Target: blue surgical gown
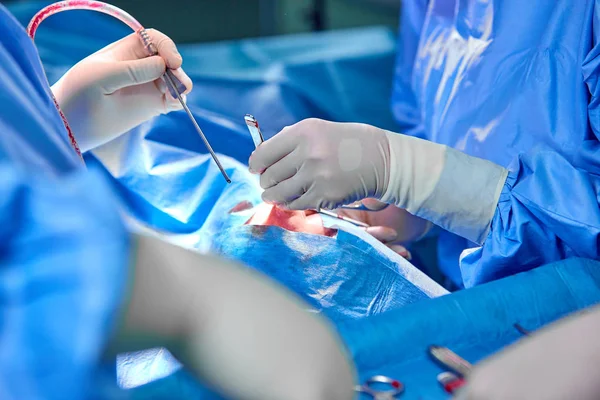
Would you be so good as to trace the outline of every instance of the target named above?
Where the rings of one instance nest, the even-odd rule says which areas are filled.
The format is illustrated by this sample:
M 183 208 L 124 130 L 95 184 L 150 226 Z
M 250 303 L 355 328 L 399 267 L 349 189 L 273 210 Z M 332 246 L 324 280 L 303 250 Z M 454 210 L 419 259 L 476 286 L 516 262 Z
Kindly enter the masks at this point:
M 0 3 L 0 399 L 79 399 L 89 392 L 103 348 L 114 323 L 114 314 L 123 297 L 129 244 L 110 185 L 99 171 L 83 169 L 77 156 L 69 143 L 66 131 L 50 96 L 50 91 L 36 50 L 22 27 Z
M 576 256 L 597 259 L 599 254 L 600 210 L 598 206 L 600 162 L 599 142 L 600 128 L 600 0 L 487 0 L 404 0 L 403 5 L 392 104 L 394 114 L 407 133 L 453 147 L 470 155 L 487 159 L 510 169 L 492 221 L 490 234 L 480 248 L 445 231 L 439 238 L 440 267 L 455 281 L 468 287 L 526 270 L 554 261 Z

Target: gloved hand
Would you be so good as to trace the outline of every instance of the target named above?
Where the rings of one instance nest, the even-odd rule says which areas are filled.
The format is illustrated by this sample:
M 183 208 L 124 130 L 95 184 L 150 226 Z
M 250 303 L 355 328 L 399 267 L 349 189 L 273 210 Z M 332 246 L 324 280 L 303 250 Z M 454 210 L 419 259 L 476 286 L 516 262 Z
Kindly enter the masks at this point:
M 407 211 L 391 205 L 384 208 L 385 204 L 373 199 L 368 198 L 361 201 L 365 206 L 374 211 L 368 211 L 341 209 L 334 211 L 340 215 L 349 217 L 366 223 L 371 226 L 365 230 L 371 235 L 401 256 L 410 260 L 412 258 L 410 253 L 402 244 L 413 242 L 418 240 L 426 234 L 432 226 L 430 222 L 411 215 Z
M 249 160 L 250 171 L 261 173 L 260 184 L 264 191 L 262 197 L 265 202 L 292 209 L 322 208 L 331 210 L 367 197 L 382 197 L 388 185 L 390 156 L 388 143 L 385 132 L 365 124 L 341 124 L 315 119 L 308 119 L 286 128 L 272 138 L 260 144 Z
M 600 342 L 598 335 L 600 328 L 600 309 L 596 308 L 588 314 L 569 318 L 519 342 L 479 365 L 475 367 L 466 385 L 454 399 L 459 400 L 528 400 L 532 399 L 555 400 L 595 400 L 600 398 Z
M 474 242 L 481 243 L 487 234 L 507 173 L 504 168 L 489 162 L 425 140 L 386 131 L 368 125 L 349 123 L 335 123 L 314 119 L 308 119 L 286 128 L 272 138 L 259 145 L 249 160 L 250 171 L 261 174 L 260 184 L 265 189 L 262 200 L 293 209 L 323 208 L 332 209 L 368 197 L 373 197 L 397 206 Z
M 163 34 L 150 28 L 148 32 L 160 55 L 149 58 L 137 34 L 133 34 L 102 49 L 86 58 L 74 66 L 53 86 L 52 90 L 72 129 L 82 152 L 89 150 L 109 141 L 157 115 L 180 109 L 180 103 L 170 95 L 161 77 L 165 71 L 166 67 L 170 68 L 186 87 L 188 93 L 192 88 L 192 80 L 181 70 L 182 60 L 173 41 Z

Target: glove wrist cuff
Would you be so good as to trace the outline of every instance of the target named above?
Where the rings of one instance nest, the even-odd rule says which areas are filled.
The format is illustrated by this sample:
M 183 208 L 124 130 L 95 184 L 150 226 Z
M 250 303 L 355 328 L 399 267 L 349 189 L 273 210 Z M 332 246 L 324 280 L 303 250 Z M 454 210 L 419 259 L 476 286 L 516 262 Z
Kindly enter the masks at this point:
M 388 138 L 390 150 L 389 165 L 389 181 L 386 191 L 381 198 L 382 202 L 393 204 L 408 211 L 412 214 L 418 215 L 420 209 L 433 192 L 440 178 L 444 165 L 446 147 L 429 141 L 391 132 L 385 132 Z
M 506 169 L 489 161 L 467 155 L 454 149 L 428 141 L 399 134 L 387 132 L 390 145 L 389 176 L 388 188 L 380 200 L 407 210 L 412 214 L 427 220 L 447 230 L 478 244 L 482 244 L 489 232 L 491 221 L 494 215 L 500 194 L 508 173 Z
M 489 233 L 492 219 L 495 213 L 499 197 L 509 172 L 503 167 L 483 159 L 472 157 L 454 149 L 448 148 L 445 155 L 444 168 L 434 191 L 426 200 L 417 215 L 431 221 L 443 228 L 480 245 L 484 242 Z

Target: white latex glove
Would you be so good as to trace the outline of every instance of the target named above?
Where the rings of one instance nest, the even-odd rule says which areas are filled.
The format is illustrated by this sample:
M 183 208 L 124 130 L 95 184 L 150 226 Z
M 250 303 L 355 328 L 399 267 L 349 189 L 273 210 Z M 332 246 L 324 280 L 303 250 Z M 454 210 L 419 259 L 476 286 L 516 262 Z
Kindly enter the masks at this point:
M 424 140 L 386 131 L 365 124 L 339 123 L 308 119 L 286 128 L 272 138 L 259 145 L 249 160 L 250 171 L 261 174 L 264 201 L 293 209 L 323 208 L 332 209 L 368 197 L 374 197 L 403 209 L 477 243 L 481 243 L 487 234 L 507 173 L 505 169 L 488 161 L 468 156 L 450 148 Z
M 250 158 L 249 163 L 250 170 L 255 173 L 261 173 L 260 184 L 264 191 L 262 197 L 264 201 L 292 209 L 322 208 L 332 210 L 342 205 L 349 204 L 367 197 L 380 197 L 385 193 L 389 176 L 389 168 L 390 158 L 388 141 L 383 131 L 368 125 L 348 123 L 341 124 L 315 119 L 307 119 L 284 129 L 278 134 L 259 145 Z
M 350 400 L 354 398 L 355 375 L 352 363 L 335 331 L 323 317 L 306 311 L 310 307 L 296 297 L 262 275 L 224 259 L 195 253 L 153 238 L 141 236 L 137 238 L 134 254 L 131 292 L 122 321 L 112 347 L 112 353 L 139 350 L 154 347 L 167 347 L 191 372 L 232 400 Z
M 467 384 L 455 398 L 462 400 L 529 400 L 533 399 L 554 400 L 600 400 L 600 309 L 597 308 L 588 314 L 572 317 L 553 325 L 537 334 L 523 340 L 476 366 L 470 376 Z
M 192 89 L 192 80 L 181 70 L 182 60 L 173 41 L 163 34 L 150 28 L 148 32 L 160 55 L 149 58 L 137 34 L 133 34 L 102 49 L 84 59 L 69 70 L 52 88 L 53 92 L 71 127 L 82 152 L 89 150 L 109 141 L 157 115 L 181 109 L 180 103 L 170 95 L 161 77 L 168 66 L 187 88 L 186 94 Z

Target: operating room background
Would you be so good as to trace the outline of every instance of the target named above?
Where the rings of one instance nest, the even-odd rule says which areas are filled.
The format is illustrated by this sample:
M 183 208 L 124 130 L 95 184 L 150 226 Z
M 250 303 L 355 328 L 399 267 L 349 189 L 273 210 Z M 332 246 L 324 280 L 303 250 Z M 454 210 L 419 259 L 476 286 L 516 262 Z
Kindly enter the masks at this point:
M 111 0 L 110 3 L 128 11 L 144 24 L 168 33 L 177 43 L 193 43 L 276 35 L 376 25 L 397 27 L 400 4 L 400 0 L 182 0 L 167 2 L 160 0 Z M 0 3 L 11 4 L 23 2 L 23 0 L 8 0 Z
M 373 26 L 384 26 L 395 31 L 398 27 L 401 5 L 401 0 L 181 0 L 169 2 L 154 0 L 107 0 L 111 3 L 131 13 L 145 26 L 152 27 L 165 32 L 180 44 L 213 42 L 269 36 L 279 36 Z M 413 253 L 418 256 L 421 268 L 435 280 L 444 284 L 437 268 L 435 239 L 427 239 L 410 248 Z M 30 0 L 5 0 L 0 2 L 5 5 L 32 1 Z M 390 94 L 392 83 L 392 71 L 390 66 L 389 76 Z

